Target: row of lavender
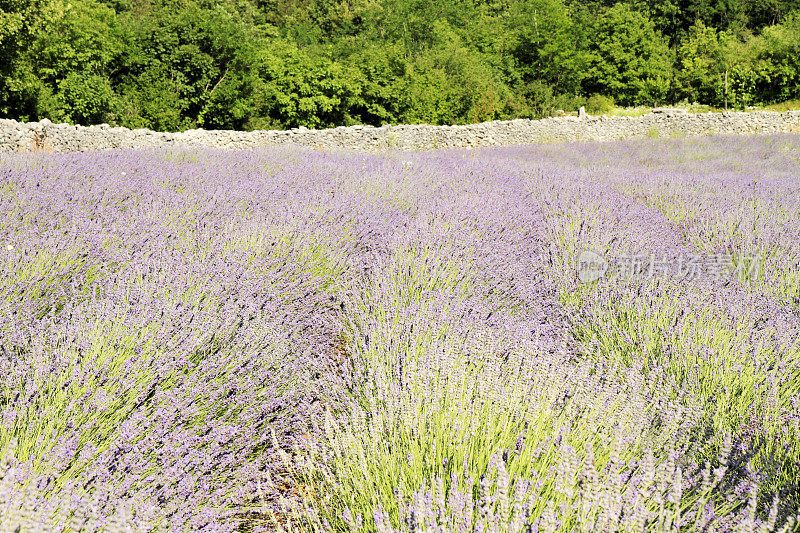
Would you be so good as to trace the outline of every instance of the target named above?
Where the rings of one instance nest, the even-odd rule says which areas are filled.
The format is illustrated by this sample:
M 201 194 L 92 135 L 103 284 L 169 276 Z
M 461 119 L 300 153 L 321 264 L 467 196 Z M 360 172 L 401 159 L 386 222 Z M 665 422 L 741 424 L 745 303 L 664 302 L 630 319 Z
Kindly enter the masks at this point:
M 800 357 L 800 270 L 796 222 L 800 213 L 800 140 L 791 136 L 568 145 L 412 154 L 354 155 L 292 149 L 232 153 L 200 149 L 61 154 L 7 154 L 0 161 L 0 231 L 3 275 L 0 284 L 0 529 L 98 531 L 299 529 L 389 531 L 538 531 L 791 529 L 800 504 Z M 595 281 L 582 282 L 578 266 L 587 249 L 610 265 L 657 257 L 661 268 L 605 269 Z M 717 268 L 688 272 L 675 265 L 711 265 Z

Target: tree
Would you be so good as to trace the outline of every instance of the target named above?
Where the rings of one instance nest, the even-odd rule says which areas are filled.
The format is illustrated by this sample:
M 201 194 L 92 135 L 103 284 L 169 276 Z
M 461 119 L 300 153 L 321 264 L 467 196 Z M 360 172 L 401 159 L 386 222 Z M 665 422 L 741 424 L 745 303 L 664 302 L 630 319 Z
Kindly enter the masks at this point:
M 675 83 L 675 89 L 677 98 L 721 107 L 725 105 L 727 96 L 726 77 L 733 66 L 729 45 L 734 38 L 725 31 L 720 32 L 713 28 L 705 26 L 701 21 L 690 28 L 687 38 L 677 48 L 677 69 Z
M 142 72 L 134 78 L 126 78 L 125 82 L 117 86 L 118 95 L 113 107 L 113 122 L 129 128 L 146 128 L 158 131 L 181 131 L 193 127 L 194 123 L 185 113 L 185 102 L 180 98 L 178 87 L 171 81 L 169 73 L 163 71 L 163 66 L 155 65 Z
M 59 83 L 57 99 L 63 114 L 56 119 L 63 118 L 70 122 L 77 124 L 94 124 L 108 122 L 115 96 L 108 79 L 104 76 L 77 72 L 71 72 Z
M 561 0 L 520 0 L 514 4 L 506 24 L 511 38 L 510 52 L 525 84 L 529 84 L 535 80 L 543 82 L 557 92 L 574 93 L 579 91 L 581 83 L 586 75 L 586 68 L 589 57 L 582 43 L 580 28 L 576 25 L 570 11 Z
M 63 5 L 54 3 L 49 0 L 0 0 L 0 66 L 6 73 L 20 53 L 26 49 L 34 39 L 37 32 L 46 22 L 56 20 L 63 14 Z
M 402 109 L 399 116 L 403 122 L 440 124 L 472 123 L 511 117 L 510 110 L 515 104 L 512 92 L 503 82 L 499 74 L 476 51 L 469 49 L 446 22 L 441 21 L 434 24 L 432 29 L 435 40 L 433 46 L 408 65 L 405 75 L 399 80 Z
M 670 89 L 672 71 L 671 53 L 665 40 L 647 17 L 620 3 L 609 9 L 599 20 L 591 47 L 589 75 L 584 86 L 587 93 L 598 93 L 613 97 L 616 101 L 624 105 L 652 105 L 664 100 Z
M 124 14 L 120 20 L 125 32 L 126 47 L 116 66 L 114 84 L 118 89 L 119 101 L 115 111 L 121 124 L 133 126 L 148 124 L 155 129 L 184 129 L 199 126 L 205 116 L 219 115 L 219 101 L 213 105 L 214 112 L 205 110 L 221 87 L 228 81 L 241 79 L 251 66 L 241 51 L 252 42 L 262 38 L 256 26 L 247 23 L 238 12 L 229 11 L 223 3 L 207 8 L 190 0 L 185 7 L 178 11 L 161 7 L 150 10 L 146 16 L 140 16 L 132 11 Z
M 247 90 L 252 119 L 249 127 L 296 127 L 323 128 L 356 123 L 350 110 L 361 94 L 362 81 L 357 69 L 317 56 L 311 56 L 290 42 L 277 39 L 264 43 L 256 50 L 253 61 L 250 80 L 252 84 Z
M 47 91 L 26 59 L 27 52 L 42 28 L 61 19 L 67 9 L 60 0 L 0 0 L 0 116 L 19 118 L 27 120 L 38 116 L 38 101 L 40 94 Z
M 376 126 L 401 122 L 404 92 L 401 82 L 408 65 L 403 45 L 399 43 L 383 43 L 372 41 L 361 42 L 358 49 L 342 60 L 357 67 L 360 72 L 362 89 L 359 97 L 352 103 L 351 114 L 363 123 Z
M 743 105 L 754 103 L 775 103 L 800 98 L 800 11 L 787 17 L 782 24 L 778 24 L 765 28 L 761 35 L 752 38 L 738 48 L 740 59 L 734 66 L 732 73 L 732 83 Z

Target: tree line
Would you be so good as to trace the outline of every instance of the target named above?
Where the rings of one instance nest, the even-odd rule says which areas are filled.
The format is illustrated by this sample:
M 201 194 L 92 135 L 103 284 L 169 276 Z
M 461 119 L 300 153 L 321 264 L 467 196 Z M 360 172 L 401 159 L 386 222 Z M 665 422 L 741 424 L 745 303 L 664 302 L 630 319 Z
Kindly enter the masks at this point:
M 437 0 L 107 0 L 0 0 L 0 116 L 26 121 L 44 118 L 82 124 L 100 123 L 175 132 L 192 128 L 249 130 L 298 127 L 319 128 L 360 123 L 374 125 L 405 123 L 457 124 L 513 118 L 536 118 L 550 115 L 557 109 L 574 110 L 583 104 L 598 112 L 611 105 L 660 105 L 684 101 L 734 108 L 800 99 L 800 0 Z

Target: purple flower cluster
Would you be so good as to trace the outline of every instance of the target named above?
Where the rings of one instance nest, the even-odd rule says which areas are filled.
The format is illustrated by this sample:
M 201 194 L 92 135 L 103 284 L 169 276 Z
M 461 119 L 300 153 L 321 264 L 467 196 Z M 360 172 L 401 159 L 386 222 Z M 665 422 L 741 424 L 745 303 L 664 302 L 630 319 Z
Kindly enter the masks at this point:
M 420 153 L 356 154 L 287 149 L 237 152 L 174 149 L 73 154 L 14 154 L 0 159 L 0 530 L 225 531 L 283 528 L 382 531 L 537 531 L 790 529 L 800 504 L 800 302 L 797 218 L 800 213 L 800 141 L 791 136 L 680 141 L 597 143 Z M 724 253 L 736 258 L 761 253 L 764 268 L 744 278 L 606 278 L 586 283 L 577 278 L 576 260 L 584 249 L 607 255 L 648 254 L 667 257 Z

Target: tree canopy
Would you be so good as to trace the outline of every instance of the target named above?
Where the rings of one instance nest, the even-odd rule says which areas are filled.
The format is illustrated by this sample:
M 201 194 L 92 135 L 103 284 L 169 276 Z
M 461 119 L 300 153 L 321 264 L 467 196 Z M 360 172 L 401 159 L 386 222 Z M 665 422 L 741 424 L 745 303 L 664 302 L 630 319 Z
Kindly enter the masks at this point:
M 628 0 L 623 2 L 556 0 L 222 0 L 0 0 L 0 116 L 30 121 L 42 118 L 84 124 L 104 123 L 169 131 L 200 127 L 211 129 L 316 128 L 355 124 L 419 123 L 454 124 L 500 119 L 539 117 L 587 104 L 614 102 L 625 105 L 655 105 L 685 100 L 714 106 L 766 104 L 800 98 L 800 0 Z

